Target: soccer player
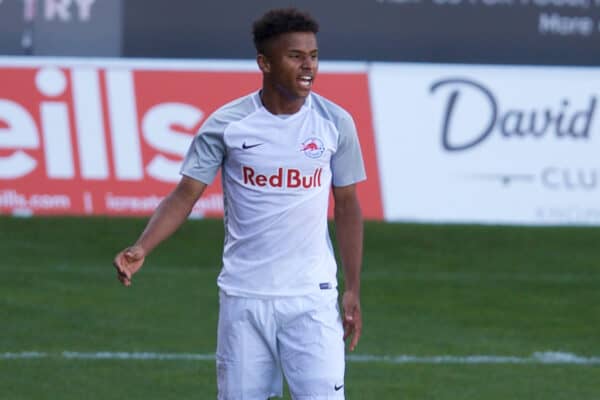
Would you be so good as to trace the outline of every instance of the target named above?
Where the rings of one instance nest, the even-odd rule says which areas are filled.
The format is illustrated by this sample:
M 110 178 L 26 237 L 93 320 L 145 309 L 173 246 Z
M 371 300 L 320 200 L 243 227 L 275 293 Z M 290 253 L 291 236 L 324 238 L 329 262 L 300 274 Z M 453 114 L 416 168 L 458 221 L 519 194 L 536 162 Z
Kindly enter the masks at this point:
M 216 358 L 219 399 L 263 399 L 281 395 L 284 376 L 294 399 L 344 399 L 344 340 L 350 337 L 349 350 L 354 350 L 361 335 L 360 278 L 363 225 L 355 184 L 365 179 L 364 165 L 353 119 L 344 109 L 311 91 L 318 70 L 317 22 L 309 15 L 294 9 L 276 9 L 268 12 L 253 24 L 253 34 L 258 64 L 263 76 L 262 88 L 223 106 L 207 118 L 192 142 L 181 169 L 182 179 L 158 207 L 135 244 L 119 253 L 114 260 L 120 281 L 127 287 L 151 250 L 170 235 L 185 221 L 193 206 L 221 168 L 225 211 L 225 236 L 221 271 L 218 278 L 220 300 Z M 330 190 L 333 192 L 336 236 L 344 271 L 343 318 L 338 309 L 337 267 L 328 231 L 327 216 Z

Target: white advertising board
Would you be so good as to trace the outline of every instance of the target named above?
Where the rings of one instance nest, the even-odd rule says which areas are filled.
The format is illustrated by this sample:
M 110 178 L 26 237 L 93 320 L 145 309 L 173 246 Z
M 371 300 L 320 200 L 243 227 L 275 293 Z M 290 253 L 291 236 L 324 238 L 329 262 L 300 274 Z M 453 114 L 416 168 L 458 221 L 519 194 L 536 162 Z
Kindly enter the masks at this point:
M 600 68 L 398 64 L 374 63 L 370 71 L 370 87 L 385 219 L 391 221 L 451 222 L 543 225 L 552 224 L 600 224 L 600 112 L 598 102 L 600 94 Z

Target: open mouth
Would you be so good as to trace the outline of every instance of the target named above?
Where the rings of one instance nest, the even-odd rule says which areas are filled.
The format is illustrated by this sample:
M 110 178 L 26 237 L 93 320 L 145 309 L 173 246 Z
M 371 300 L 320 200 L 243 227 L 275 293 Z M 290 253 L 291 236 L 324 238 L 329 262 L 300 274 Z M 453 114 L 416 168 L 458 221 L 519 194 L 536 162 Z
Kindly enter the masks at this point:
M 312 84 L 314 78 L 312 76 L 308 75 L 303 75 L 298 78 L 298 81 L 302 87 L 306 88 L 310 88 Z

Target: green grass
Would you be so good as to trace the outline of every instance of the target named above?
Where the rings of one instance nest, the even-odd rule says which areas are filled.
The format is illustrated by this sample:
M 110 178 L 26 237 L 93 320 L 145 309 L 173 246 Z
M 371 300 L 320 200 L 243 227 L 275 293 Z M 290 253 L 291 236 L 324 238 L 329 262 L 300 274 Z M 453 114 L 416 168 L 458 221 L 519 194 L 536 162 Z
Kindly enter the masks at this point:
M 92 352 L 104 351 L 121 352 L 214 353 L 218 294 L 215 282 L 219 269 L 223 230 L 221 220 L 191 220 L 151 255 L 130 289 L 119 286 L 111 262 L 115 253 L 135 239 L 146 223 L 141 219 L 73 218 L 45 218 L 17 219 L 0 216 L 0 353 L 31 351 L 45 352 L 50 356 L 38 359 L 0 359 L 0 399 L 214 399 L 216 395 L 214 361 L 104 360 L 76 360 L 60 357 L 63 351 Z M 543 228 L 390 224 L 366 223 L 363 291 L 364 334 L 355 354 L 362 355 L 466 356 L 478 354 L 527 357 L 538 351 L 563 351 L 589 357 L 600 355 L 600 228 Z M 346 397 L 351 400 L 390 399 L 472 400 L 541 399 L 600 400 L 600 365 L 552 364 L 459 364 L 351 362 L 347 364 Z

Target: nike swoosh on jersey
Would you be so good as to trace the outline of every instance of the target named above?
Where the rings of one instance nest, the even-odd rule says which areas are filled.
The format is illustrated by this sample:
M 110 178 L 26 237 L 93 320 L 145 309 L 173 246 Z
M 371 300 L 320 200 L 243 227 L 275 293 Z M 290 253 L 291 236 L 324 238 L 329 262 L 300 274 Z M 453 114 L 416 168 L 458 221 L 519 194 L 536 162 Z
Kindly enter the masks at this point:
M 259 143 L 247 145 L 245 141 L 242 145 L 242 148 L 245 149 L 250 149 L 261 145 L 265 143 Z

